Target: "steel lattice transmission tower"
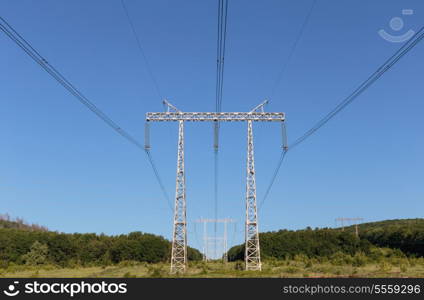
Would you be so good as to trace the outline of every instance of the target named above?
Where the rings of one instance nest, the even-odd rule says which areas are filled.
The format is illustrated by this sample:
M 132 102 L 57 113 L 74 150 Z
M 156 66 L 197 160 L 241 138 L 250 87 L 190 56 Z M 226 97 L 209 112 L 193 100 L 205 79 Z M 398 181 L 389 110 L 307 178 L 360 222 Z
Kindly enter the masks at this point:
M 181 272 L 185 271 L 187 259 L 187 242 L 186 219 L 186 194 L 185 179 L 184 156 L 184 122 L 179 120 L 179 131 L 178 144 L 177 165 L 176 182 L 175 203 L 174 211 L 173 232 L 172 248 L 171 259 L 171 272 Z
M 179 122 L 179 130 L 177 168 L 176 189 L 173 231 L 172 251 L 171 258 L 171 272 L 185 272 L 187 261 L 186 201 L 185 192 L 184 147 L 184 121 L 199 122 L 228 122 L 243 121 L 248 123 L 247 146 L 247 174 L 246 197 L 246 212 L 245 243 L 246 247 L 245 258 L 246 270 L 261 270 L 257 209 L 256 196 L 256 184 L 254 158 L 253 127 L 253 122 L 279 122 L 283 123 L 285 119 L 284 113 L 280 112 L 264 112 L 264 107 L 269 101 L 265 101 L 249 112 L 183 112 L 178 109 L 167 101 L 163 100 L 168 110 L 165 112 L 151 112 L 146 114 L 146 148 L 151 148 L 148 141 L 149 135 L 149 122 Z
M 252 121 L 248 121 L 247 146 L 247 174 L 246 181 L 247 179 L 246 192 L 246 201 L 245 246 L 245 266 L 246 270 L 261 270 L 260 248 L 259 239 L 257 209 L 256 192 L 256 181 L 254 159 L 253 131 L 252 126 Z
M 221 219 L 211 219 L 201 218 L 194 221 L 197 223 L 203 223 L 203 244 L 202 248 L 203 256 L 203 260 L 206 261 L 208 260 L 209 248 L 209 241 L 213 241 L 216 245 L 219 240 L 222 244 L 223 256 L 223 262 L 228 262 L 228 258 L 227 254 L 228 250 L 228 234 L 227 227 L 228 223 L 235 223 L 235 220 L 229 218 Z M 207 223 L 223 223 L 224 231 L 222 237 L 216 237 L 212 238 L 208 236 L 207 231 Z M 216 252 L 215 257 L 216 259 Z
M 358 223 L 357 221 L 361 222 L 361 221 L 365 220 L 364 219 L 360 217 L 350 218 L 342 217 L 340 217 L 335 219 L 336 227 L 338 222 L 340 222 L 341 223 L 342 231 L 344 231 L 344 223 L 345 221 L 350 222 L 354 222 L 355 228 L 355 233 L 356 237 L 359 237 Z

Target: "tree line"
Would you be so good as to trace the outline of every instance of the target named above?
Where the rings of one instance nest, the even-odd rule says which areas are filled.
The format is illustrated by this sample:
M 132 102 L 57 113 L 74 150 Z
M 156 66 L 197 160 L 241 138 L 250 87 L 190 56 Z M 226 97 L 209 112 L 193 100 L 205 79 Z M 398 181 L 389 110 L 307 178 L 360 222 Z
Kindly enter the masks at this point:
M 10 264 L 52 264 L 63 267 L 83 266 L 94 265 L 108 265 L 118 263 L 124 261 L 135 261 L 151 263 L 170 261 L 171 243 L 163 237 L 151 234 L 139 232 L 134 232 L 127 234 L 112 236 L 101 234 L 88 233 L 84 234 L 77 233 L 71 234 L 60 233 L 40 230 L 36 231 L 8 228 L 0 228 L 0 267 L 6 267 Z M 203 257 L 198 250 L 188 247 L 188 260 L 199 260 Z
M 388 247 L 401 250 L 403 252 L 408 255 L 423 257 L 424 255 L 424 219 L 400 219 L 398 220 L 389 220 L 362 224 L 359 226 L 360 238 L 365 239 L 374 244 L 381 247 Z
M 8 215 L 10 214 L 0 214 L 0 228 L 13 228 L 29 230 L 38 231 L 48 231 L 48 228 L 34 223 L 30 224 L 24 221 L 24 219 L 18 217 L 14 219 L 13 219 Z
M 424 257 L 424 219 L 403 219 L 399 220 L 388 220 L 377 222 L 364 223 L 359 225 L 359 239 L 355 234 L 355 226 L 345 227 L 343 231 L 339 228 L 320 228 L 313 229 L 309 228 L 301 230 L 282 230 L 264 233 L 260 233 L 260 246 L 261 254 L 262 258 L 289 259 L 298 255 L 303 255 L 310 258 L 323 257 L 328 258 L 340 253 L 352 256 L 358 253 L 370 256 L 374 255 L 373 248 L 378 247 L 384 247 L 392 249 L 403 255 L 419 257 Z M 228 252 L 229 261 L 240 260 L 244 259 L 244 244 L 232 247 Z
M 261 256 L 262 258 L 291 259 L 298 255 L 303 255 L 311 258 L 318 257 L 329 257 L 339 252 L 352 255 L 358 252 L 369 253 L 372 245 L 369 241 L 356 238 L 354 234 L 349 232 L 337 231 L 333 229 L 326 228 L 322 229 L 314 229 L 308 228 L 304 230 L 282 230 L 271 232 L 259 233 Z M 244 245 L 239 245 L 231 248 L 228 252 L 228 257 L 230 261 L 244 259 Z
M 45 227 L 34 224 L 27 224 L 22 219 L 12 221 L 7 215 L 1 215 L 0 220 L 0 267 L 6 267 L 10 264 L 28 264 L 32 265 L 43 264 L 52 264 L 63 267 L 116 264 L 125 261 L 135 261 L 151 263 L 170 261 L 171 243 L 163 237 L 147 233 L 137 232 L 113 236 L 90 233 L 82 234 L 78 233 L 68 234 L 49 231 Z M 261 255 L 263 259 L 291 259 L 300 255 L 311 258 L 333 258 L 340 255 L 353 256 L 359 254 L 371 257 L 376 255 L 375 247 L 385 247 L 396 250 L 398 254 L 413 256 L 424 257 L 424 219 L 403 219 L 359 224 L 359 238 L 355 236 L 355 230 L 354 226 L 344 228 L 344 230 L 331 228 L 308 228 L 301 230 L 282 230 L 264 233 L 260 233 Z M 232 261 L 244 259 L 244 244 L 232 247 L 228 252 L 228 259 Z M 188 247 L 188 260 L 202 260 L 202 255 L 198 250 Z

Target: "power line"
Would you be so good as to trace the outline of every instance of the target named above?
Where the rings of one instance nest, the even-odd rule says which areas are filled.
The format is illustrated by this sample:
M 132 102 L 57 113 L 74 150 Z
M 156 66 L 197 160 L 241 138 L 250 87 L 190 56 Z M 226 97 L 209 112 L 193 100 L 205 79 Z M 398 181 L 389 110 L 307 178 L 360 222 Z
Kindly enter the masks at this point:
M 218 0 L 218 17 L 217 50 L 217 57 L 216 88 L 216 111 L 219 112 L 222 110 L 222 102 L 223 86 L 224 74 L 225 58 L 226 44 L 227 26 L 227 22 L 228 0 Z
M 314 126 L 293 142 L 289 147 L 289 149 L 292 149 L 301 143 L 313 134 L 330 120 L 337 114 L 353 101 L 361 94 L 366 90 L 377 80 L 394 65 L 407 53 L 419 42 L 421 41 L 424 36 L 424 25 L 413 37 L 398 50 L 388 59 L 371 75 L 356 89 L 323 118 L 317 122 Z
M 154 85 L 156 92 L 158 96 L 161 100 L 163 99 L 161 91 L 158 82 L 155 77 L 149 62 L 146 55 L 140 39 L 138 35 L 133 22 L 129 14 L 129 12 L 125 3 L 125 0 L 121 0 L 121 4 L 123 9 L 125 13 L 126 18 L 133 34 L 134 38 L 136 41 L 137 47 L 140 53 L 145 65 L 149 75 Z M 170 209 L 173 211 L 173 208 L 170 199 L 161 179 L 160 175 L 154 162 L 152 156 L 150 149 L 144 148 L 145 152 L 147 155 L 150 164 L 154 172 L 157 181 L 160 187 Z
M 267 188 L 263 198 L 259 204 L 258 209 L 260 209 L 267 198 L 273 185 L 276 178 L 286 155 L 287 153 L 287 151 L 283 151 L 280 156 L 279 160 L 275 169 L 272 177 L 271 178 L 270 183 Z
M 357 88 L 347 97 L 325 116 L 320 120 L 311 128 L 289 145 L 288 149 L 282 153 L 275 169 L 272 177 L 265 194 L 261 202 L 261 206 L 266 200 L 278 174 L 287 151 L 289 151 L 296 147 L 312 135 L 323 126 L 337 114 L 356 99 L 360 95 L 366 90 L 386 72 L 414 47 L 424 38 L 424 25 L 410 39 L 391 56 L 373 73 Z
M 7 22 L 4 18 L 0 17 L 0 29 L 28 55 L 61 85 L 81 103 L 85 106 L 116 132 L 132 144 L 141 150 L 145 151 L 156 178 L 162 190 L 163 194 L 169 205 L 171 203 L 162 183 L 162 181 L 149 151 L 143 147 L 143 145 L 132 136 L 115 122 L 84 95 L 71 83 L 53 66 L 26 40 Z M 172 206 L 170 206 L 170 207 L 172 211 Z
M 0 16 L 1 21 L 5 23 L 7 27 L 0 23 L 0 29 L 13 41 L 23 50 L 36 62 L 48 73 L 83 104 L 119 134 L 125 138 L 139 148 L 143 150 L 143 146 L 129 134 L 124 130 L 104 113 L 95 105 L 89 100 L 78 90 L 62 75 L 43 57 L 24 39 Z M 16 36 L 13 34 L 14 32 Z
M 308 23 L 314 9 L 317 1 L 313 0 L 310 8 L 301 26 L 297 36 L 289 51 L 288 55 L 285 62 L 284 62 L 278 75 L 271 91 L 271 97 L 272 99 L 276 91 L 291 60 L 304 33 L 306 26 Z M 288 149 L 286 148 L 282 152 L 276 167 L 270 181 L 270 183 L 267 188 L 263 198 L 259 204 L 259 209 L 261 208 L 264 202 L 267 198 L 277 176 L 282 163 L 284 159 Z
M 143 59 L 148 72 L 155 87 L 156 91 L 158 95 L 161 100 L 163 99 L 162 94 L 160 90 L 159 85 L 153 73 L 149 63 L 146 56 L 145 52 L 143 48 L 139 37 L 135 29 L 135 27 L 131 19 L 124 0 L 121 0 L 121 3 L 126 16 L 128 22 L 131 28 L 132 32 L 137 44 L 137 46 L 141 55 Z
M 232 235 L 231 240 L 229 244 L 232 248 L 235 238 L 235 236 L 237 232 L 237 224 L 238 223 L 234 222 L 234 228 L 233 228 L 234 230 Z
M 170 199 L 166 190 L 164 186 L 161 178 L 153 159 L 150 151 L 146 149 L 144 149 L 147 156 L 150 164 L 155 175 L 157 181 L 159 185 L 164 197 L 167 202 L 169 209 L 170 207 L 170 209 L 172 213 L 173 209 Z
M 283 64 L 281 69 L 273 86 L 271 93 L 271 98 L 273 98 L 277 88 L 278 87 L 289 64 L 294 53 L 301 38 L 308 23 L 315 6 L 317 0 L 313 0 L 310 9 L 307 14 L 302 24 L 294 43 L 293 43 L 286 60 Z
M 218 0 L 218 7 L 217 38 L 217 56 L 216 60 L 217 64 L 216 73 L 216 91 L 215 108 L 216 112 L 221 112 L 222 108 L 223 83 L 224 77 L 225 56 L 226 42 L 227 26 L 227 22 L 228 0 Z M 214 125 L 214 215 L 216 220 L 218 217 L 218 178 L 219 180 L 218 159 L 219 131 L 220 127 L 219 122 L 215 122 Z M 217 228 L 217 223 L 214 227 L 215 236 L 216 238 Z
M 198 236 L 198 235 L 196 227 L 197 222 L 194 222 L 194 233 L 195 239 L 199 247 L 200 246 L 203 244 L 199 241 Z

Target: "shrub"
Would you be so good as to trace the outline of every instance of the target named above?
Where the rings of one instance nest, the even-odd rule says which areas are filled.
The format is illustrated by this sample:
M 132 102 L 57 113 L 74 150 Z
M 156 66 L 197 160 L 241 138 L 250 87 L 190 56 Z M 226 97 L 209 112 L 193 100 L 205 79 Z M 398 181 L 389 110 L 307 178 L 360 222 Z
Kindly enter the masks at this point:
M 0 260 L 0 269 L 6 269 L 8 267 L 9 263 L 5 260 Z
M 298 254 L 294 256 L 294 261 L 300 262 L 304 262 L 309 260 L 307 256 L 303 254 Z
M 392 268 L 391 265 L 386 262 L 383 262 L 379 264 L 379 271 L 382 272 L 389 272 L 391 269 Z
M 408 269 L 406 264 L 402 264 L 400 267 L 400 271 L 404 273 L 407 272 Z
M 155 266 L 149 265 L 148 268 L 148 272 L 150 276 L 150 277 L 155 278 L 162 278 L 164 275 L 164 271 L 161 266 Z
M 39 276 L 39 271 L 38 270 L 29 277 L 31 278 L 38 278 Z
M 240 271 L 244 270 L 244 263 L 240 261 L 237 261 L 234 267 L 235 270 L 239 270 Z
M 131 274 L 130 272 L 126 272 L 123 276 L 125 278 L 136 278 L 136 275 Z
M 308 260 L 305 265 L 305 268 L 311 268 L 313 265 L 311 261 L 312 260 Z
M 137 266 L 139 263 L 136 261 L 127 260 L 119 262 L 118 266 L 123 267 L 130 267 Z
M 337 269 L 334 269 L 332 273 L 336 275 L 341 275 L 342 273 L 340 269 L 339 268 L 335 268 Z
M 360 267 L 365 265 L 367 261 L 367 257 L 362 253 L 358 252 L 358 254 L 357 252 L 353 258 L 352 265 L 352 266 L 356 267 Z
M 47 262 L 48 246 L 37 241 L 35 241 L 32 245 L 29 252 L 24 255 L 23 258 L 26 264 L 29 265 L 41 265 L 46 263 Z
M 409 258 L 408 260 L 409 266 L 414 267 L 415 267 L 417 263 L 417 259 L 415 258 Z
M 291 274 L 299 272 L 299 269 L 295 267 L 288 267 L 284 269 L 285 272 Z
M 337 252 L 331 256 L 330 261 L 331 264 L 341 266 L 341 265 L 350 264 L 352 263 L 352 257 L 349 255 L 345 254 L 341 252 Z

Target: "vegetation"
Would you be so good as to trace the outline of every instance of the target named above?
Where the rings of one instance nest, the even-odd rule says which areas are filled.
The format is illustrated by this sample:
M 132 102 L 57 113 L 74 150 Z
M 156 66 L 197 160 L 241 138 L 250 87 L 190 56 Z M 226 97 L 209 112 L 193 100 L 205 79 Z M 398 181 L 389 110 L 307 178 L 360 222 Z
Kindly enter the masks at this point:
M 360 224 L 358 227 L 361 239 L 367 240 L 373 244 L 382 247 L 388 247 L 401 250 L 404 254 L 424 257 L 424 219 L 401 219 L 399 220 L 388 220 L 376 222 Z M 355 227 L 351 226 L 345 229 L 348 231 L 353 232 L 354 228 Z
M 403 219 L 401 220 L 389 220 L 378 222 L 366 223 L 358 225 L 359 233 L 359 239 L 355 234 L 355 226 L 346 227 L 343 231 L 340 228 L 336 229 L 325 228 L 321 229 L 313 229 L 309 228 L 302 230 L 282 230 L 274 232 L 260 233 L 261 249 L 261 253 L 264 258 L 285 259 L 293 258 L 297 255 L 304 255 L 309 258 L 330 258 L 339 253 L 346 255 L 354 256 L 359 253 L 368 257 L 374 257 L 376 254 L 375 247 L 384 247 L 392 249 L 397 253 L 412 257 L 424 257 L 424 219 Z M 244 259 L 244 245 L 239 245 L 230 249 L 228 253 L 229 260 L 231 261 Z
M 303 255 L 310 258 L 329 258 L 339 253 L 350 255 L 354 255 L 359 252 L 369 255 L 372 244 L 366 240 L 356 238 L 354 234 L 350 232 L 331 229 L 316 229 L 306 228 L 308 229 L 295 231 L 287 230 L 282 230 L 275 232 L 260 233 L 261 252 L 262 258 L 291 259 L 298 255 Z M 239 245 L 230 249 L 228 253 L 229 261 L 244 260 L 244 245 Z
M 8 228 L 21 229 L 35 231 L 49 231 L 46 227 L 38 225 L 39 224 L 29 224 L 25 222 L 22 218 L 11 219 L 9 215 L 7 214 L 0 214 L 0 229 L 3 228 Z
M 41 244 L 40 242 L 36 241 L 32 244 L 32 245 L 29 252 L 24 255 L 23 256 L 23 262 L 24 260 L 27 265 L 42 265 L 46 263 L 47 261 L 48 249 L 47 245 Z
M 165 262 L 169 260 L 171 246 L 169 241 L 160 236 L 139 232 L 134 232 L 116 236 L 98 235 L 93 233 L 81 234 L 76 233 L 69 234 L 40 230 L 35 230 L 28 228 L 15 229 L 16 227 L 11 226 L 7 228 L 0 228 L 0 267 L 7 267 L 10 265 L 52 265 L 60 267 L 101 266 L 116 264 L 126 261 L 131 261 L 152 263 Z M 200 260 L 202 256 L 198 249 L 188 248 L 188 260 Z
M 359 224 L 359 239 L 355 234 L 355 226 L 346 227 L 342 230 L 331 228 L 295 230 L 282 230 L 260 234 L 263 272 L 244 271 L 244 245 L 239 245 L 231 248 L 228 253 L 229 263 L 225 264 L 217 261 L 205 263 L 201 261 L 201 252 L 192 248 L 188 248 L 189 270 L 184 274 L 178 274 L 179 277 L 368 277 L 424 277 L 424 219 L 407 219 Z M 43 226 L 26 224 L 23 220 L 12 220 L 8 217 L 0 217 L 0 277 L 169 277 L 174 275 L 169 274 L 170 242 L 162 237 L 151 234 L 136 232 L 114 236 L 91 234 L 68 234 L 49 231 Z
M 360 256 L 356 257 L 338 254 L 333 259 L 321 260 L 299 256 L 294 259 L 273 260 L 273 259 L 264 260 L 262 271 L 244 271 L 244 265 L 242 261 L 230 262 L 226 264 L 216 261 L 206 263 L 199 261 L 189 261 L 189 268 L 185 274 L 169 274 L 169 262 L 163 262 L 151 264 L 140 262 L 125 261 L 114 265 L 85 267 L 61 268 L 49 265 L 29 266 L 25 265 L 11 266 L 0 270 L 0 277 L 44 277 L 123 277 L 127 278 L 134 277 L 152 277 L 157 278 L 166 277 L 215 278 L 260 277 L 397 277 L 424 277 L 424 258 L 416 258 L 398 257 L 392 253 L 390 249 L 379 249 L 385 253 L 379 261 Z

